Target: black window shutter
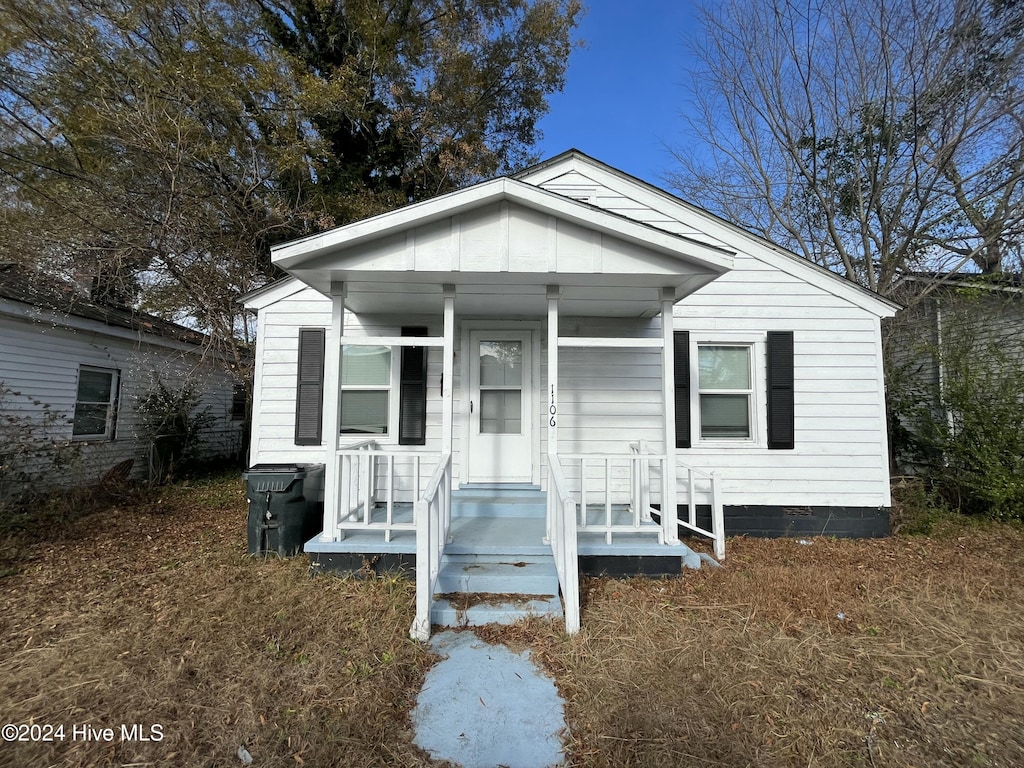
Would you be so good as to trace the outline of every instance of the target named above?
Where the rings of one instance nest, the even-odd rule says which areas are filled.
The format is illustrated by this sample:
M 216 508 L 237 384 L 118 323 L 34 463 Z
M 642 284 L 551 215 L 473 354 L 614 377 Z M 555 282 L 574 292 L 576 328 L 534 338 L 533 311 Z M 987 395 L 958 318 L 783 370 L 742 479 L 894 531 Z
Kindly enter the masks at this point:
M 325 328 L 301 328 L 299 332 L 295 426 L 295 445 L 320 445 L 322 440 L 323 387 L 325 354 Z
M 795 445 L 794 428 L 794 336 L 792 331 L 772 331 L 767 333 L 767 399 L 768 449 L 793 449 Z
M 689 331 L 677 331 L 673 333 L 674 349 L 675 418 L 676 422 L 676 448 L 690 448 L 692 443 L 691 433 L 690 404 L 690 386 Z
M 401 347 L 399 422 L 399 445 L 424 445 L 426 441 L 427 369 L 427 347 Z M 405 337 L 428 336 L 427 327 L 402 327 L 401 334 Z

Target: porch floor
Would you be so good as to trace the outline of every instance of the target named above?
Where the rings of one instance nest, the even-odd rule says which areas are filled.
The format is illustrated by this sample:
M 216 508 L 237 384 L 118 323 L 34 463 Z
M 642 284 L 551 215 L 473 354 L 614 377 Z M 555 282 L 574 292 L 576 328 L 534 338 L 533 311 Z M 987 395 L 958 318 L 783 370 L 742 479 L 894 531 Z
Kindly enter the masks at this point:
M 450 535 L 452 540 L 446 547 L 445 554 L 518 554 L 524 556 L 551 555 L 551 547 L 544 542 L 545 518 L 535 516 L 452 516 Z M 578 529 L 578 552 L 580 556 L 685 556 L 693 552 L 685 545 L 660 545 L 657 540 L 657 525 L 651 521 L 643 525 L 644 532 L 614 533 L 609 545 L 602 530 Z M 345 538 L 335 542 L 323 542 L 319 535 L 305 544 L 306 553 L 415 554 L 416 534 L 411 530 L 392 531 L 391 541 L 385 541 L 381 529 L 360 528 L 345 530 Z M 406 524 L 412 522 L 412 504 L 394 504 L 392 522 Z M 632 523 L 632 515 L 626 507 L 618 505 L 612 507 L 612 524 L 625 525 Z M 587 506 L 587 523 L 593 525 L 606 520 L 606 510 L 602 505 Z M 384 523 L 387 509 L 381 506 L 371 510 L 371 522 Z

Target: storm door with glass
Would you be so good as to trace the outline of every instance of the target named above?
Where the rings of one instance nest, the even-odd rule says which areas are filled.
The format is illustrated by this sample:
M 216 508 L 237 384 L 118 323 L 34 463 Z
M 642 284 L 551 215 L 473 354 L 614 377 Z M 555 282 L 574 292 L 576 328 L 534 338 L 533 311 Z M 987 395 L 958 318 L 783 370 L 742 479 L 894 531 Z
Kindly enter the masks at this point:
M 530 333 L 514 331 L 473 331 L 470 336 L 470 381 L 468 410 L 470 443 L 467 454 L 470 482 L 531 482 L 533 457 L 532 434 L 534 420 L 531 364 Z

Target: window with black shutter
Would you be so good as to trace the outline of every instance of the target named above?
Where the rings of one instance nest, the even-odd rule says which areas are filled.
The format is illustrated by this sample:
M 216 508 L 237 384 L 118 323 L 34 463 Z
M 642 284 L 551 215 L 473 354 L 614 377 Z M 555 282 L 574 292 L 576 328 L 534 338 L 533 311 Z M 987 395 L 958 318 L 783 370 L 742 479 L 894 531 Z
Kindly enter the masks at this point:
M 399 445 L 424 445 L 426 441 L 427 371 L 427 347 L 402 347 L 401 354 L 399 420 Z M 402 327 L 402 336 L 407 337 L 428 336 L 427 327 Z
M 768 449 L 793 449 L 795 445 L 794 367 L 794 336 L 792 331 L 773 331 L 767 333 L 767 393 Z
M 322 440 L 323 387 L 325 350 L 325 328 L 301 328 L 299 332 L 296 399 L 295 430 L 295 445 L 320 445 Z

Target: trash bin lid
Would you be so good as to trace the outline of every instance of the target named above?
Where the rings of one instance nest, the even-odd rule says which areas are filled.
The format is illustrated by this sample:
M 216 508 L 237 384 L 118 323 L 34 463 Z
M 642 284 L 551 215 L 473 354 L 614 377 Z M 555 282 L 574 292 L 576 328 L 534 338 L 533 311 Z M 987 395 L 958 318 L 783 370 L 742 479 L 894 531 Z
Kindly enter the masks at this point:
M 295 463 L 288 464 L 284 463 L 278 464 L 262 463 L 250 467 L 246 472 L 264 472 L 287 473 L 305 472 L 309 466 Z

